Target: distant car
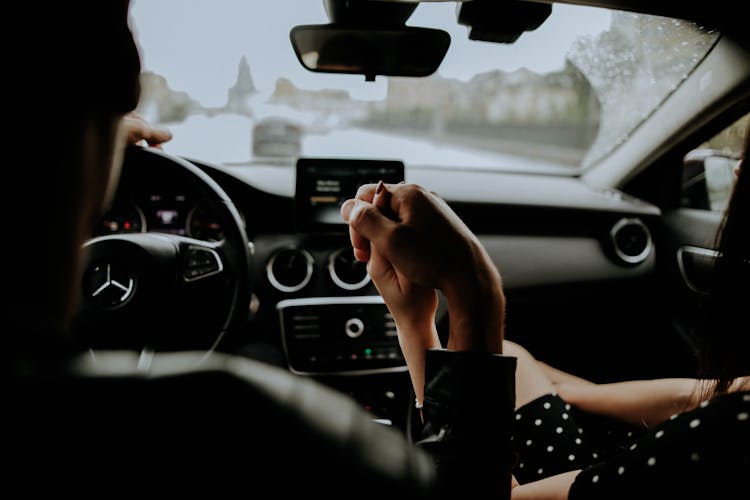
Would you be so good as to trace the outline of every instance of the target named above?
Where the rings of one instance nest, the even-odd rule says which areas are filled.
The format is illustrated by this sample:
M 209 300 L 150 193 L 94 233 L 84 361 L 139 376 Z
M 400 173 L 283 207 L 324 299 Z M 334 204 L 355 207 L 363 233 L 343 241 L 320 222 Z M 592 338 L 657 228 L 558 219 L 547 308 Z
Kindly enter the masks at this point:
M 300 124 L 285 118 L 273 117 L 263 119 L 255 124 L 253 128 L 252 145 L 253 155 L 257 157 L 294 157 L 299 156 L 302 150 L 302 144 L 303 128 Z

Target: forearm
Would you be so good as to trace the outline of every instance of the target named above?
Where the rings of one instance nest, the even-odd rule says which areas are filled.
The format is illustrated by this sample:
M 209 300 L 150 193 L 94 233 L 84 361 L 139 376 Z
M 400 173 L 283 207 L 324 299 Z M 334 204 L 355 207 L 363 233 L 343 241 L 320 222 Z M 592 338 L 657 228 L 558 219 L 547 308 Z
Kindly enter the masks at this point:
M 505 302 L 500 275 L 496 268 L 481 246 L 477 242 L 472 259 L 473 265 L 468 274 L 461 279 L 457 279 L 442 290 L 447 299 L 450 328 L 447 346 L 449 350 L 463 351 L 474 350 L 497 354 L 502 354 L 502 341 L 504 337 Z
M 631 424 L 651 427 L 664 421 L 674 414 L 694 408 L 700 403 L 701 382 L 695 379 L 683 378 L 663 378 L 665 379 L 642 380 L 590 385 L 565 383 L 558 385 L 558 392 L 563 399 L 583 410 L 615 418 Z
M 424 325 L 409 325 L 397 324 L 399 344 L 407 364 L 410 377 L 417 401 L 421 404 L 424 400 L 425 366 L 425 352 L 429 349 L 437 349 L 441 348 L 440 342 L 435 325 L 434 321 Z

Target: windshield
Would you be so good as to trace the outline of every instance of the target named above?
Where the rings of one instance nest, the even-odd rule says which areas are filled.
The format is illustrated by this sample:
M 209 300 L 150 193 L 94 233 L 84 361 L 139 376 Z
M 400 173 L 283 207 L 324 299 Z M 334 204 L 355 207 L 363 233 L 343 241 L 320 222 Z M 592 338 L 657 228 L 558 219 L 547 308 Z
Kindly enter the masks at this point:
M 322 2 L 303 0 L 250 1 L 220 0 L 182 2 L 178 0 L 135 0 L 130 21 L 142 55 L 142 97 L 137 110 L 150 121 L 168 126 L 175 138 L 164 147 L 168 152 L 228 166 L 266 164 L 293 165 L 299 156 L 322 157 L 394 158 L 413 166 L 527 171 L 557 174 L 576 173 L 602 159 L 614 149 L 678 87 L 711 48 L 718 36 L 684 21 L 580 6 L 554 5 L 552 15 L 536 31 L 526 32 L 512 45 L 471 41 L 466 26 L 458 25 L 454 2 L 427 2 L 419 5 L 407 24 L 443 29 L 451 35 L 451 47 L 436 74 L 425 78 L 379 78 L 369 83 L 361 76 L 312 73 L 301 67 L 288 40 L 293 25 L 328 23 Z

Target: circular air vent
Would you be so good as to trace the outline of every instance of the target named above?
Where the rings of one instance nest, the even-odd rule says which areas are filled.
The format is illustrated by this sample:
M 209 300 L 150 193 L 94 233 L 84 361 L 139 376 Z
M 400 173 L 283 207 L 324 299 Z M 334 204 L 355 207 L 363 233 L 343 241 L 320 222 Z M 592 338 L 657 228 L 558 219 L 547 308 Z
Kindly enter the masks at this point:
M 340 249 L 330 255 L 328 268 L 332 280 L 336 285 L 345 290 L 357 290 L 362 288 L 370 282 L 370 277 L 367 273 L 366 264 L 355 259 L 351 247 Z
M 652 250 L 652 241 L 650 233 L 647 227 L 640 219 L 632 218 L 622 218 L 611 228 L 610 235 L 614 251 L 617 257 L 624 262 L 628 264 L 637 264 L 643 262 L 650 254 Z
M 269 260 L 266 267 L 269 282 L 277 289 L 284 292 L 295 292 L 305 287 L 309 282 L 312 276 L 314 267 L 314 259 L 307 250 L 288 248 L 277 251 Z

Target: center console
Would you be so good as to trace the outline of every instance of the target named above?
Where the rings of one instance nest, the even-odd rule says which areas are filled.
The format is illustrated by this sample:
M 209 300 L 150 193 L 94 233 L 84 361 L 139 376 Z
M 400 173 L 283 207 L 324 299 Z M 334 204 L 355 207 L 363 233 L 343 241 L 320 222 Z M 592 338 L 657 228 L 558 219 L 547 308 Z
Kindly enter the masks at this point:
M 340 391 L 348 394 L 354 399 L 379 422 L 401 428 L 405 427 L 411 399 L 411 388 L 406 365 L 399 346 L 395 324 L 380 296 L 356 296 L 352 297 L 323 297 L 290 299 L 279 302 L 277 306 L 279 317 L 283 346 L 289 369 L 295 373 L 313 377 Z
M 380 295 L 356 297 L 321 297 L 290 299 L 279 302 L 277 306 L 284 350 L 291 371 L 302 374 L 370 374 L 405 370 L 405 362 L 398 343 L 396 326 Z
M 412 392 L 407 367 L 399 346 L 395 322 L 366 272 L 365 264 L 354 260 L 348 233 L 348 227 L 341 218 L 340 209 L 344 201 L 355 196 L 360 186 L 379 182 L 398 183 L 404 179 L 404 163 L 396 160 L 298 158 L 296 169 L 296 187 L 294 199 L 294 235 L 289 235 L 283 245 L 280 240 L 268 253 L 266 270 L 273 293 L 278 298 L 274 302 L 283 351 L 288 369 L 294 373 L 314 378 L 354 398 L 380 422 L 401 427 L 408 412 Z

